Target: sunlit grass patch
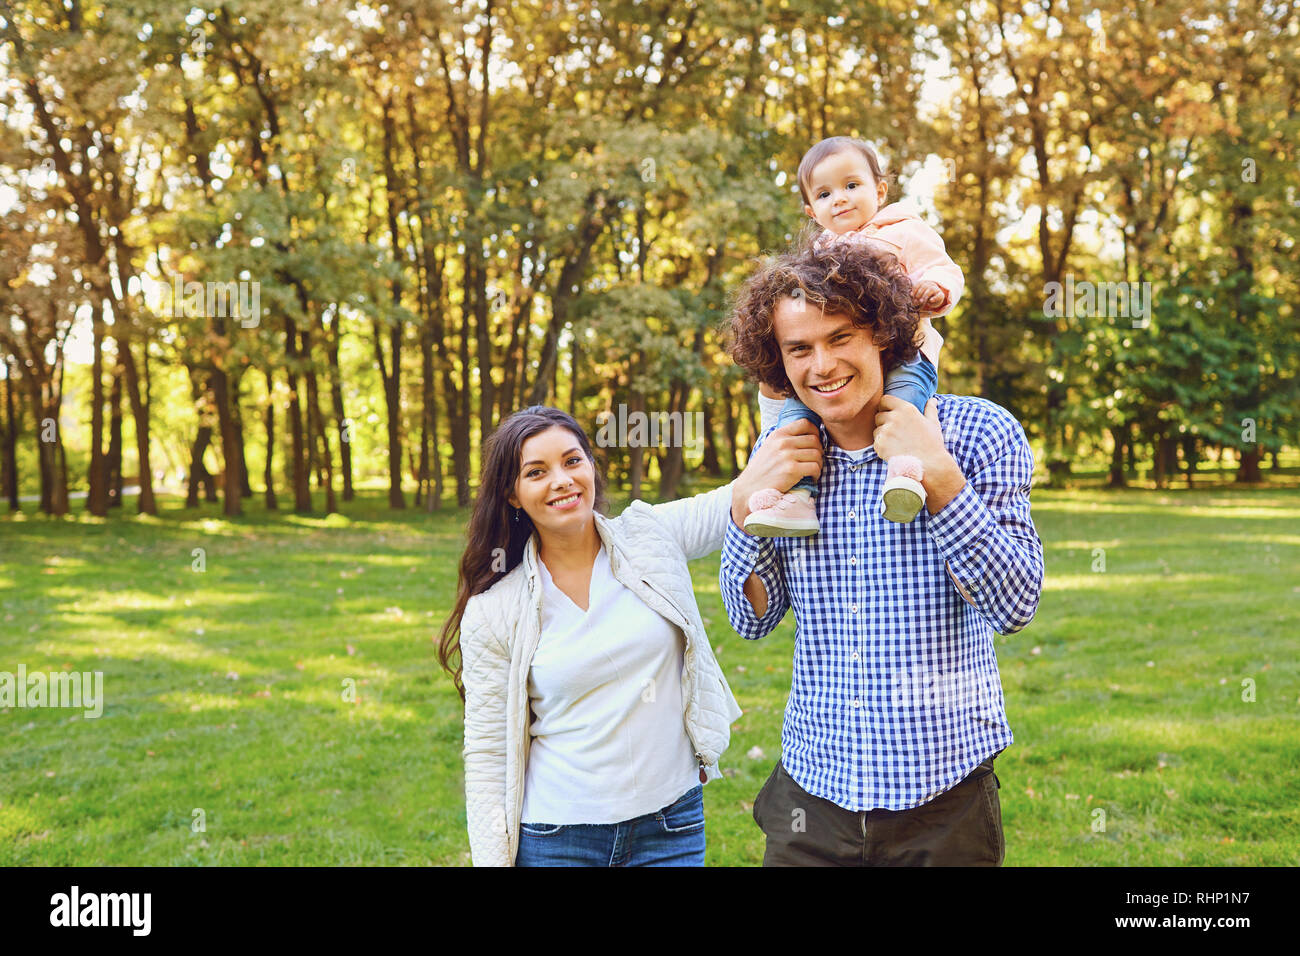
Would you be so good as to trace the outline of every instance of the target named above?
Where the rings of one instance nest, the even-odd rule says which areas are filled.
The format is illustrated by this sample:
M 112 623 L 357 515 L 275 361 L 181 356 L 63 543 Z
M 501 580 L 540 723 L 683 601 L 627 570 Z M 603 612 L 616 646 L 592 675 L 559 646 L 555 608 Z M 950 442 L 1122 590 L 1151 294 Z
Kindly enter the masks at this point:
M 99 520 L 0 517 L 0 670 L 101 670 L 106 701 L 102 718 L 55 709 L 0 711 L 0 865 L 466 864 L 461 703 L 436 663 L 435 640 L 453 599 L 466 512 L 389 512 L 383 494 L 367 492 L 338 517 L 267 514 L 255 498 L 237 522 L 164 498 L 158 519 L 119 514 Z M 1300 491 L 1211 489 L 1202 491 L 1034 492 L 1034 517 L 1046 551 L 1047 578 L 1038 614 L 1027 630 L 995 640 L 1014 742 L 997 762 L 1010 865 L 1296 865 L 1300 837 L 1300 631 Z M 779 754 L 781 721 L 791 679 L 793 615 L 762 641 L 746 642 L 730 631 L 718 592 L 716 553 L 692 564 L 700 610 L 719 660 L 744 709 L 722 763 L 726 775 L 705 788 L 710 864 L 755 865 L 764 842 L 749 813 Z M 205 829 L 194 831 L 195 809 L 204 811 Z

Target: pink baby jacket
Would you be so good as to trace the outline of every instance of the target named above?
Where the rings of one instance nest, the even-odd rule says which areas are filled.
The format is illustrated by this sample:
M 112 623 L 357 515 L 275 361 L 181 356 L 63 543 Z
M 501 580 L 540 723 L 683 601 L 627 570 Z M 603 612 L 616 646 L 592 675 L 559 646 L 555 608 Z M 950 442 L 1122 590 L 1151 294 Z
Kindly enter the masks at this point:
M 930 322 L 930 316 L 945 315 L 954 307 L 964 288 L 964 278 L 960 269 L 947 254 L 943 241 L 937 232 L 922 220 L 917 209 L 911 202 L 905 200 L 882 207 L 870 221 L 859 229 L 839 236 L 824 230 L 817 242 L 822 244 L 838 241 L 865 241 L 894 254 L 912 282 L 933 281 L 945 291 L 947 298 L 939 309 L 921 313 L 920 350 L 936 367 L 943 339 Z

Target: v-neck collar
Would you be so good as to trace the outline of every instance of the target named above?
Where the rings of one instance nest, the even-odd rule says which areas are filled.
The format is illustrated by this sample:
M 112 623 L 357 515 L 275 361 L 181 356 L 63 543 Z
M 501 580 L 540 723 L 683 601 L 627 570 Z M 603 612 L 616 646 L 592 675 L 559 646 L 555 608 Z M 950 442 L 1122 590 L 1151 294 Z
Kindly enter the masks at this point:
M 588 583 L 588 605 L 585 610 L 580 606 L 562 589 L 558 587 L 543 560 L 538 555 L 537 566 L 543 581 L 543 588 L 551 590 L 562 598 L 580 615 L 585 616 L 589 614 L 594 602 L 594 598 L 597 587 L 597 574 L 604 575 L 604 568 L 608 561 L 606 549 L 603 540 L 594 559 Z

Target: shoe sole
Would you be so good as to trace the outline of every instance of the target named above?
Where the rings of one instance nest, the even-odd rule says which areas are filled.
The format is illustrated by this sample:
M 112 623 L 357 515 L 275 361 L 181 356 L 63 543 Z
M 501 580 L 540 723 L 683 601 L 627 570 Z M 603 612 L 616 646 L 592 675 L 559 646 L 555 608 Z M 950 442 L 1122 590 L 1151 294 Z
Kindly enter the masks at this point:
M 884 504 L 883 517 L 897 523 L 907 523 L 915 519 L 925 503 L 925 489 L 919 482 L 905 476 L 895 476 L 887 480 L 882 496 Z
M 820 531 L 819 523 L 803 521 L 792 521 L 787 523 L 766 521 L 762 519 L 751 521 L 748 517 L 743 524 L 744 530 L 752 536 L 768 538 L 779 537 L 801 537 L 815 535 Z

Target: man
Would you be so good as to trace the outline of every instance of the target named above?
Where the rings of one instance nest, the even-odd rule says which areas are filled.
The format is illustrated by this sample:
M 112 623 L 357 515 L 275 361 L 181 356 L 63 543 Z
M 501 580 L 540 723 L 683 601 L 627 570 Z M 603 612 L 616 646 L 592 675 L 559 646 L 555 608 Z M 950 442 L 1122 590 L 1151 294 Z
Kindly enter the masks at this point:
M 742 530 L 749 504 L 736 492 L 722 557 L 719 585 L 733 629 L 749 640 L 769 634 L 792 606 L 797 620 L 792 686 L 783 724 L 781 758 L 755 801 L 754 817 L 766 835 L 765 865 L 1001 865 L 1005 851 L 993 758 L 1011 743 L 994 650 L 993 633 L 1015 633 L 1030 622 L 1038 605 L 1043 573 L 1042 545 L 1030 517 L 1029 496 L 1034 461 L 1021 426 L 1004 408 L 971 396 L 937 395 L 922 414 L 911 404 L 882 392 L 885 372 L 915 354 L 916 313 L 909 305 L 906 279 L 893 259 L 859 245 L 817 250 L 806 246 L 771 260 L 745 283 L 730 321 L 731 355 L 752 377 L 784 394 L 792 392 L 822 419 L 767 430 L 758 440 L 821 446 L 823 457 L 816 500 L 821 532 L 812 537 L 757 538 Z M 889 457 L 907 454 L 923 462 L 926 505 L 913 523 L 885 521 L 877 507 Z M 764 416 L 773 422 L 781 401 L 765 398 Z

